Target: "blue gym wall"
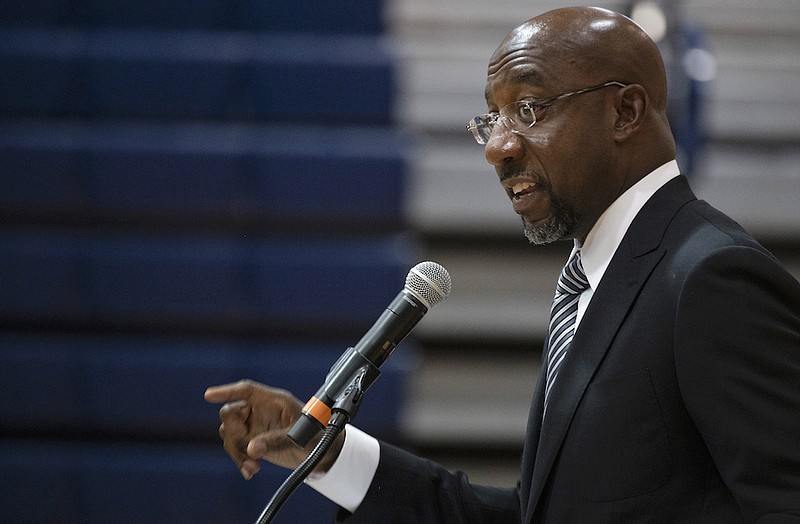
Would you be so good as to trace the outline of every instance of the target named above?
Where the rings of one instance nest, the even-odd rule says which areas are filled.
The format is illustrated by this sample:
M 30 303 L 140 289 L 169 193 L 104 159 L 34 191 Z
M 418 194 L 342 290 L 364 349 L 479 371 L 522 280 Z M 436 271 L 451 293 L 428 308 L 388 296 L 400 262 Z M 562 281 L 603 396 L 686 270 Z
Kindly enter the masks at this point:
M 192 1 L 90 0 L 0 1 L 0 317 L 0 521 L 18 523 L 237 523 L 254 521 L 288 471 L 268 466 L 249 483 L 243 480 L 223 450 L 217 434 L 217 408 L 202 401 L 205 387 L 248 377 L 291 390 L 304 400 L 316 390 L 333 361 L 366 330 L 401 288 L 408 268 L 417 261 L 417 245 L 401 221 L 408 163 L 407 143 L 391 120 L 396 64 L 383 38 L 382 2 L 370 0 L 277 2 L 270 0 Z M 358 416 L 359 425 L 380 436 L 396 432 L 414 346 L 410 344 L 387 364 Z M 333 506 L 303 485 L 275 520 L 290 523 L 330 522 Z

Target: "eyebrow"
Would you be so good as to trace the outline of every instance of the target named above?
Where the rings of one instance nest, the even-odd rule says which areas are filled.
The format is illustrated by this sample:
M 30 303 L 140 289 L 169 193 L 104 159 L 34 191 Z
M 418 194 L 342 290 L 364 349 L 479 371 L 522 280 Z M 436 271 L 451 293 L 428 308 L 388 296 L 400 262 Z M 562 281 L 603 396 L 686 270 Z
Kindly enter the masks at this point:
M 524 84 L 530 85 L 541 84 L 543 83 L 543 77 L 536 70 L 525 70 L 515 74 L 511 77 L 510 82 L 515 85 Z M 487 85 L 484 94 L 485 100 L 489 100 L 489 90 Z
M 524 83 L 527 84 L 536 83 L 534 84 L 539 84 L 543 83 L 543 79 L 541 75 L 536 71 L 532 70 L 527 70 L 516 74 L 512 77 L 512 81 L 516 84 Z

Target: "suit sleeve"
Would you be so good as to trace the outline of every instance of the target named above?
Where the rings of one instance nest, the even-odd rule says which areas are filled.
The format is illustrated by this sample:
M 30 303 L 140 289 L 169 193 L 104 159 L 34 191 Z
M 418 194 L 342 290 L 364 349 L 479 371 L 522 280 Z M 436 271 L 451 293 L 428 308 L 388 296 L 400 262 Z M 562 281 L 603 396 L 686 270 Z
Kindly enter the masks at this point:
M 676 315 L 675 346 L 676 366 L 684 402 L 704 440 L 723 479 L 734 495 L 748 522 L 800 522 L 800 284 L 767 253 L 751 247 L 729 247 L 716 251 L 690 270 L 682 287 Z
M 448 471 L 442 466 L 385 443 L 381 442 L 381 456 L 379 465 L 372 483 L 363 501 L 354 514 L 341 509 L 335 522 L 350 524 L 373 523 L 390 524 L 424 524 L 431 523 L 454 524 L 496 524 L 521 521 L 519 499 L 516 488 L 502 489 L 471 485 L 465 473 Z

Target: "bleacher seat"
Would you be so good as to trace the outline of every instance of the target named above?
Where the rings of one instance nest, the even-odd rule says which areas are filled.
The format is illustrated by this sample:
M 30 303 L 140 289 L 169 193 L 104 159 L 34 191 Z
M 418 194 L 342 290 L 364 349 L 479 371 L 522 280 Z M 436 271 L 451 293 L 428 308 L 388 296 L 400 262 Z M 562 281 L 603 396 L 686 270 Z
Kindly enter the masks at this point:
M 29 0 L 24 2 L 1 0 L 0 5 L 3 13 L 0 26 L 93 28 L 98 27 L 223 30 L 238 30 L 268 32 L 297 32 L 335 34 L 378 34 L 384 30 L 383 2 L 372 0 L 350 0 L 343 2 L 324 0 L 296 0 L 292 2 L 280 2 L 257 0 L 229 0 L 222 2 L 211 0 L 193 0 L 190 6 L 181 2 L 152 2 L 117 0 Z
M 150 119 L 224 119 L 315 122 L 330 125 L 355 124 L 386 124 L 390 121 L 393 97 L 393 68 L 391 55 L 377 36 L 230 33 L 172 32 L 143 30 L 103 29 L 92 30 L 11 28 L 0 30 L 0 69 L 8 72 L 0 81 L 0 112 L 13 116 Z
M 119 441 L 77 442 L 0 439 L 0 476 L 8 480 L 0 492 L 0 521 L 11 523 L 65 523 L 105 524 L 111 522 L 123 524 L 170 524 L 186 522 L 202 524 L 238 524 L 255 521 L 275 491 L 288 474 L 287 470 L 268 465 L 250 481 L 245 481 L 219 447 L 202 444 L 170 443 L 153 444 Z M 276 516 L 275 523 L 327 524 L 332 521 L 334 505 L 309 488 L 301 485 Z
M 217 433 L 216 407 L 201 398 L 205 387 L 248 377 L 294 391 L 301 399 L 314 393 L 347 343 L 306 344 L 211 341 L 193 338 L 36 334 L 22 332 L 0 334 L 0 375 L 4 393 L 15 400 L 1 405 L 0 411 L 0 469 L 0 477 L 15 480 L 0 492 L 0 522 L 149 522 L 235 523 L 253 521 L 289 471 L 267 465 L 251 483 L 244 482 L 218 445 L 204 443 Z M 370 390 L 355 423 L 376 435 L 387 435 L 397 426 L 404 397 L 404 377 L 414 360 L 414 344 L 408 344 L 383 366 L 381 376 Z M 281 511 L 279 522 L 330 523 L 333 505 L 306 487 L 300 487 Z M 37 435 L 45 440 L 22 440 L 14 435 Z
M 203 391 L 211 385 L 228 383 L 247 378 L 292 391 L 300 398 L 310 398 L 323 382 L 330 368 L 346 348 L 358 340 L 332 337 L 324 342 L 288 341 L 239 341 L 227 339 L 210 340 L 196 337 L 134 336 L 83 334 L 34 334 L 23 332 L 0 333 L 0 374 L 5 394 L 15 399 L 0 405 L 0 434 L 34 434 L 61 439 L 92 438 L 118 438 L 156 441 L 160 439 L 217 440 L 217 408 L 203 400 Z M 405 377 L 415 361 L 415 346 L 410 342 L 402 345 L 381 369 L 380 377 L 369 391 L 356 419 L 357 425 L 377 435 L 388 435 L 398 426 L 405 397 Z
M 133 235 L 122 238 L 100 234 L 76 236 L 46 232 L 22 233 L 0 233 L 0 251 L 3 255 L 4 272 L 0 273 L 0 292 L 6 302 L 0 313 L 0 322 L 52 323 L 78 327 L 110 325 L 116 327 L 172 326 L 207 330 L 243 328 L 256 332 L 300 334 L 342 333 L 343 327 L 368 326 L 403 286 L 410 265 L 412 249 L 403 235 L 325 239 L 302 238 L 240 238 L 180 235 Z
M 386 128 L 253 125 L 163 124 L 0 122 L 0 207 L 7 216 L 101 219 L 110 216 L 123 217 L 130 222 L 164 220 L 195 223 L 282 225 L 312 224 L 330 230 L 332 225 L 397 228 L 402 211 L 406 176 L 406 144 L 400 133 Z

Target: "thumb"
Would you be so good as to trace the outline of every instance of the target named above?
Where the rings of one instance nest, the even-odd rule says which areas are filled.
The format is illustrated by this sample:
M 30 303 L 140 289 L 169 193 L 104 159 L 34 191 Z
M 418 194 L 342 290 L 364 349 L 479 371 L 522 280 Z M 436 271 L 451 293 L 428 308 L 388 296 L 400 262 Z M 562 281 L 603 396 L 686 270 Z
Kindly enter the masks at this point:
M 294 444 L 287 436 L 285 430 L 281 429 L 277 429 L 262 433 L 252 438 L 249 442 L 246 449 L 247 455 L 251 460 L 255 460 L 264 459 L 276 465 L 290 469 L 296 468 L 303 460 L 307 456 L 307 452 Z
M 286 447 L 287 443 L 287 438 L 284 431 L 267 431 L 252 438 L 249 442 L 246 450 L 249 457 L 256 460 L 265 458 L 270 452 L 275 453 Z

